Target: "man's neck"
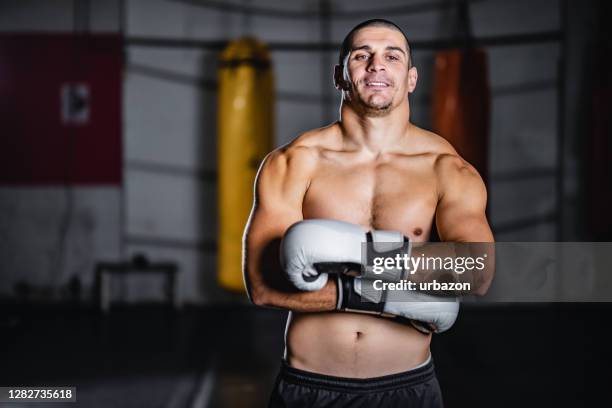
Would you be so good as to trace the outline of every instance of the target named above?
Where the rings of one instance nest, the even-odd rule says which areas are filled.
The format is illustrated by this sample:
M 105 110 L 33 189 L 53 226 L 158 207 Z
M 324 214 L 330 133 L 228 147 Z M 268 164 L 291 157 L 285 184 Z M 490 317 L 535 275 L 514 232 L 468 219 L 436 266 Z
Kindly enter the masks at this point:
M 354 144 L 366 150 L 376 154 L 383 153 L 397 147 L 399 142 L 406 134 L 409 128 L 412 126 L 409 120 L 410 116 L 410 109 L 407 100 L 406 103 L 396 107 L 385 116 L 370 116 L 357 113 L 350 105 L 343 103 L 341 107 L 341 119 L 339 123 L 345 139 L 348 143 Z

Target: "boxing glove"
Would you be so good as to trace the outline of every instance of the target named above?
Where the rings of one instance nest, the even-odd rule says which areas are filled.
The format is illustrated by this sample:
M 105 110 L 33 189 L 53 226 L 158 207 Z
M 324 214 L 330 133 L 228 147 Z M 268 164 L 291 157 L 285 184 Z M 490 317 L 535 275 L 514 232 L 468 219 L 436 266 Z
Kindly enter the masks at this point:
M 420 292 L 408 290 L 399 291 L 391 290 L 380 291 L 373 288 L 372 281 L 356 277 L 339 274 L 337 278 L 337 310 L 367 313 L 389 317 L 404 319 L 408 319 L 413 326 L 420 331 L 426 333 L 434 332 L 438 333 L 448 330 L 454 323 L 457 317 L 459 309 L 459 302 L 457 298 L 451 297 L 438 297 L 425 294 Z
M 371 243 L 370 254 L 378 252 L 382 254 L 406 248 L 409 257 L 410 245 L 409 240 L 397 231 L 374 230 L 370 231 L 356 224 L 336 220 L 324 219 L 310 219 L 293 224 L 286 232 L 281 242 L 281 265 L 288 278 L 296 288 L 307 291 L 319 290 L 325 285 L 328 279 L 328 273 L 341 273 L 350 271 L 366 272 L 365 251 L 362 252 L 362 244 Z M 377 277 L 386 281 L 397 281 L 405 277 L 407 271 L 390 269 L 385 271 Z

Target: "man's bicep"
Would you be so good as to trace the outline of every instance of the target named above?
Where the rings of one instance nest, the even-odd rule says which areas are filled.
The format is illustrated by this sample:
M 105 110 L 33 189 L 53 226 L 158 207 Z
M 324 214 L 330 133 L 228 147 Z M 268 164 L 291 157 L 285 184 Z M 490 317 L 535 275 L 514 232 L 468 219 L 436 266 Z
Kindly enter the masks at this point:
M 267 157 L 260 170 L 255 183 L 255 190 L 253 207 L 247 228 L 247 233 L 266 236 L 281 236 L 290 225 L 302 219 L 302 202 L 305 189 L 305 181 L 295 177 L 290 170 L 285 154 L 274 152 Z
M 473 169 L 465 169 L 458 172 L 456 181 L 448 185 L 441 198 L 436 211 L 436 223 L 441 240 L 457 242 L 490 242 L 494 240 L 485 214 L 487 197 L 486 189 L 479 175 Z
M 264 164 L 258 175 L 255 186 L 255 198 L 253 208 L 245 231 L 244 242 L 244 268 L 245 280 L 251 299 L 258 304 L 268 293 L 270 289 L 282 289 L 286 282 L 282 278 L 279 261 L 279 255 L 280 241 L 285 231 L 293 224 L 302 219 L 301 202 L 304 193 L 300 193 L 300 180 L 291 180 L 284 158 L 272 156 L 270 161 Z
M 439 234 L 442 241 L 455 242 L 491 242 L 493 239 L 492 233 L 484 213 L 458 210 L 456 211 L 449 210 L 438 213 L 436 221 Z
M 270 205 L 274 203 L 255 203 L 253 207 L 245 233 L 245 238 L 254 246 L 246 247 L 247 251 L 254 250 L 259 250 L 256 247 L 263 245 L 267 241 L 281 238 L 286 230 L 293 224 L 302 220 L 302 212 L 285 204 L 277 205 Z

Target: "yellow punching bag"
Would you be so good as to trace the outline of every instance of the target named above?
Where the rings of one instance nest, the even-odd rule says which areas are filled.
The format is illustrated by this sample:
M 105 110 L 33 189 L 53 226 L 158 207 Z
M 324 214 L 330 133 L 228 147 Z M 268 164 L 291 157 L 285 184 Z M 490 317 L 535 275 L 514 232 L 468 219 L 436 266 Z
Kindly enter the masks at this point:
M 245 291 L 241 269 L 242 253 L 242 237 L 246 222 L 252 206 L 254 180 L 259 165 L 264 157 L 273 148 L 273 115 L 274 97 L 270 54 L 267 46 L 252 38 L 243 38 L 230 43 L 222 53 L 218 75 L 218 197 L 219 225 L 218 258 L 218 283 L 224 288 L 234 291 Z

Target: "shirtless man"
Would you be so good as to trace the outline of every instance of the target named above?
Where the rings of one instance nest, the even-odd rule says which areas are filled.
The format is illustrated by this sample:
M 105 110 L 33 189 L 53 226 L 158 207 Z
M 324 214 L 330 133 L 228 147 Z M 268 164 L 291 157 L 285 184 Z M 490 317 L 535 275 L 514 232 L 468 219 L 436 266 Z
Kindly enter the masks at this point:
M 244 264 L 245 281 L 251 301 L 257 305 L 290 309 L 286 330 L 285 358 L 270 402 L 271 406 L 400 406 L 440 407 L 442 400 L 430 357 L 431 334 L 424 334 L 412 325 L 373 315 L 338 310 L 339 281 L 330 278 L 319 291 L 298 291 L 289 284 L 279 263 L 279 243 L 289 227 L 302 220 L 327 219 L 343 221 L 361 226 L 366 230 L 396 230 L 414 242 L 427 242 L 434 222 L 441 240 L 457 242 L 493 242 L 493 237 L 485 215 L 486 189 L 476 170 L 461 158 L 444 138 L 410 124 L 409 95 L 417 84 L 417 69 L 412 64 L 408 40 L 397 25 L 385 20 L 369 20 L 355 27 L 345 38 L 335 72 L 335 85 L 343 96 L 339 121 L 323 128 L 306 132 L 289 144 L 269 153 L 258 174 L 253 209 L 244 236 L 245 255 Z

